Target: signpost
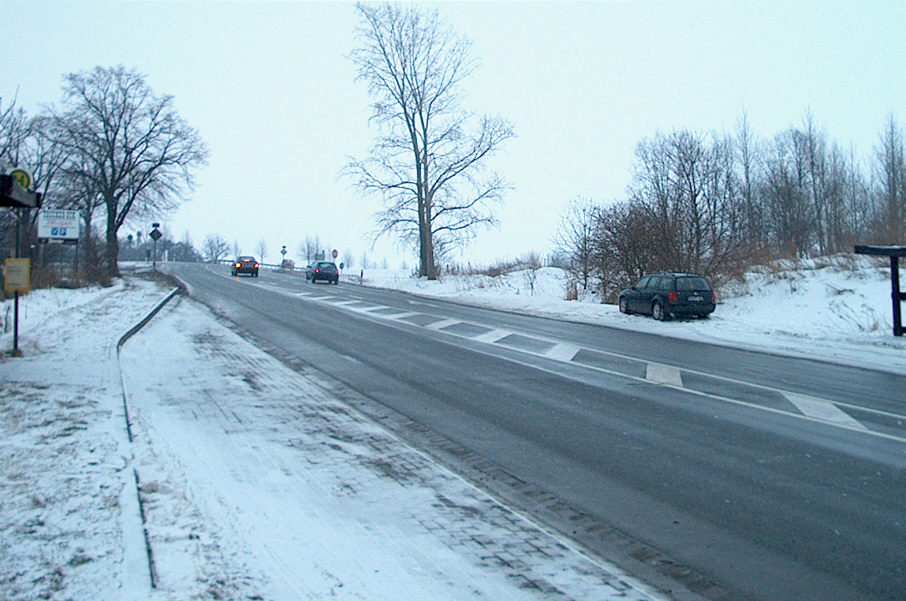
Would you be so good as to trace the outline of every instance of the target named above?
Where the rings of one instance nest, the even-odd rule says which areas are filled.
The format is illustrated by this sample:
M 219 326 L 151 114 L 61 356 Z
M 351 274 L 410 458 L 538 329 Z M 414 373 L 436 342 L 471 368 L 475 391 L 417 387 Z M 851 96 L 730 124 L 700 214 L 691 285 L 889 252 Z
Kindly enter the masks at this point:
M 162 237 L 162 233 L 158 229 L 160 225 L 159 223 L 153 223 L 151 228 L 153 228 L 149 234 L 153 241 L 153 256 L 152 269 L 156 271 L 157 244 L 157 241 Z
M 4 272 L 4 287 L 8 282 L 14 295 L 14 338 L 12 355 L 20 356 L 18 346 L 19 290 L 27 291 L 30 286 L 30 263 L 26 258 L 24 263 L 18 262 L 20 255 L 20 231 L 21 209 L 40 208 L 42 195 L 33 191 L 34 180 L 31 173 L 23 168 L 17 168 L 5 175 L 0 174 L 0 207 L 10 207 L 16 209 L 15 255 L 12 265 L 7 261 Z
M 12 356 L 18 356 L 21 354 L 18 347 L 19 313 L 19 293 L 27 293 L 30 289 L 30 259 L 26 258 L 6 258 L 4 266 L 4 290 L 8 293 L 14 293 L 14 330 Z

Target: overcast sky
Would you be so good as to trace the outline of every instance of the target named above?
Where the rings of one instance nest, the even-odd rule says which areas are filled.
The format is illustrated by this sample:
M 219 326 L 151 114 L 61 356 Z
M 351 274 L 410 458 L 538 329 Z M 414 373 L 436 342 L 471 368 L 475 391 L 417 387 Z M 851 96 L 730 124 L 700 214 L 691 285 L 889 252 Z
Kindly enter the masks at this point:
M 889 115 L 906 125 L 906 3 L 888 0 L 875 2 L 481 2 L 424 3 L 472 41 L 479 68 L 465 84 L 467 109 L 509 118 L 517 133 L 493 164 L 514 186 L 497 212 L 502 226 L 481 235 L 458 259 L 483 264 L 536 251 L 546 255 L 567 201 L 581 195 L 607 202 L 624 197 L 637 142 L 658 133 L 686 128 L 701 132 L 733 130 L 744 109 L 756 134 L 766 138 L 800 122 L 808 109 L 832 139 L 867 160 Z M 292 259 L 305 235 L 318 235 L 326 247 L 353 254 L 358 265 L 364 252 L 373 260 L 388 257 L 392 267 L 414 265 L 416 254 L 385 243 L 369 248 L 376 200 L 362 199 L 338 174 L 350 156 L 364 157 L 376 131 L 368 127 L 369 98 L 348 57 L 356 43 L 357 11 L 346 2 L 0 2 L 5 34 L 0 37 L 0 93 L 4 106 L 14 97 L 31 114 L 60 99 L 63 74 L 120 64 L 140 70 L 156 93 L 173 95 L 178 113 L 203 136 L 210 149 L 210 163 L 198 173 L 198 185 L 179 211 L 163 221 L 167 235 L 176 240 L 188 232 L 198 247 L 208 234 L 219 234 L 255 255 L 261 240 L 267 242 L 267 262 L 277 262 L 282 244 Z M 133 224 L 130 229 L 150 230 L 150 224 Z

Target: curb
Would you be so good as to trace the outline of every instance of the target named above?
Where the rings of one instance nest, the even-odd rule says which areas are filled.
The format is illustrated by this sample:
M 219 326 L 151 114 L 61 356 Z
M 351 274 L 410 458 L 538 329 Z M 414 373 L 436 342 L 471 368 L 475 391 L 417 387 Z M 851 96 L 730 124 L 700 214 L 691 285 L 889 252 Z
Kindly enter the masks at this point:
M 120 353 L 122 345 L 149 323 L 152 318 L 177 295 L 183 292 L 182 288 L 176 287 L 160 303 L 118 340 L 116 347 L 116 361 L 120 383 L 127 437 L 130 448 L 131 478 L 124 476 L 128 488 L 133 487 L 135 495 L 125 492 L 121 496 L 124 507 L 124 513 L 137 514 L 141 524 L 141 535 L 133 531 L 133 538 L 137 541 L 140 535 L 144 543 L 144 550 L 129 549 L 128 544 L 124 544 L 124 580 L 130 581 L 142 580 L 147 582 L 152 590 L 157 589 L 157 575 L 155 563 L 146 522 L 139 475 L 134 463 L 134 451 L 131 447 L 133 442 L 132 424 L 128 404 L 128 396 L 125 378 L 120 361 Z M 130 537 L 124 533 L 124 543 L 127 543 Z M 123 586 L 127 590 L 132 587 Z

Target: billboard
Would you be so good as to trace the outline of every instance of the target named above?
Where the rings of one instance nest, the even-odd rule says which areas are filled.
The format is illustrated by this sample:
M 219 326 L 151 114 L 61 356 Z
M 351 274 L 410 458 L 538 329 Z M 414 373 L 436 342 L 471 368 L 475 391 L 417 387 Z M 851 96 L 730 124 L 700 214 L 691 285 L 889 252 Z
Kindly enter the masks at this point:
M 80 236 L 80 217 L 78 211 L 68 210 L 45 209 L 40 211 L 38 217 L 38 238 L 42 241 L 65 241 L 77 242 Z

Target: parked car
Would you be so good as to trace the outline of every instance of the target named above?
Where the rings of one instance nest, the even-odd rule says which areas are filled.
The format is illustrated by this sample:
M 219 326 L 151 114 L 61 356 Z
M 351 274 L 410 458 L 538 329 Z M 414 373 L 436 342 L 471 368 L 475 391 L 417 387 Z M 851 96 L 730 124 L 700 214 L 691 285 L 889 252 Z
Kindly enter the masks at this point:
M 638 313 L 649 314 L 658 320 L 666 320 L 673 316 L 690 316 L 707 317 L 716 309 L 716 296 L 709 281 L 703 275 L 680 273 L 659 273 L 645 276 L 631 287 L 621 291 L 619 297 L 619 310 L 627 314 Z
M 339 271 L 335 263 L 327 261 L 321 261 L 311 265 L 311 274 L 309 278 L 313 284 L 314 283 L 319 280 L 325 280 L 329 283 L 338 284 L 339 276 Z
M 308 264 L 305 268 L 305 276 L 306 280 L 311 280 L 312 274 L 314 270 L 314 265 L 312 264 Z
M 232 275 L 235 276 L 244 273 L 250 274 L 254 277 L 258 277 L 259 271 L 259 264 L 253 256 L 240 256 L 232 263 Z

